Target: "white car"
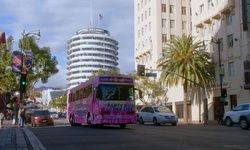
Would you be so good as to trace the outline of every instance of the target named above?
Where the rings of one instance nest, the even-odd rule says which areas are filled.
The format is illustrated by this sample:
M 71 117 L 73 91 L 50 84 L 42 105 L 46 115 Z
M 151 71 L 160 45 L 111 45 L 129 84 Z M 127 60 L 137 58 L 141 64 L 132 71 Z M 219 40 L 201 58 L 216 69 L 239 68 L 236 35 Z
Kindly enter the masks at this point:
M 158 125 L 162 123 L 164 124 L 167 123 L 171 123 L 174 127 L 178 122 L 178 118 L 175 113 L 172 112 L 169 108 L 162 106 L 143 106 L 140 110 L 138 115 L 138 119 L 140 124 L 144 124 L 146 122 L 152 122 L 156 125 Z
M 59 117 L 58 113 L 56 112 L 51 112 L 50 114 L 51 118 L 58 119 Z
M 240 124 L 240 127 L 243 129 L 247 129 L 249 126 L 248 119 L 250 115 L 250 103 L 244 103 L 246 104 L 241 104 L 236 107 L 231 111 L 226 112 L 224 115 L 223 120 L 227 126 L 232 126 L 234 124 Z

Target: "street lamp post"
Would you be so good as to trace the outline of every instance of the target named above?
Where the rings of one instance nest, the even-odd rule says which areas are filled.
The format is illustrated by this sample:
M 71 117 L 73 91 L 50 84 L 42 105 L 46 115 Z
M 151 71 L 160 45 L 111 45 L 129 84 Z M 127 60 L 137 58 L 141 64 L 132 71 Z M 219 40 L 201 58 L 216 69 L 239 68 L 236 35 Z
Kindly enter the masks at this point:
M 221 114 L 223 115 L 225 111 L 224 108 L 225 103 L 224 105 L 224 103 L 225 99 L 222 94 L 223 86 L 223 72 L 221 62 L 221 52 L 220 47 L 221 49 L 221 39 L 215 39 L 213 36 L 211 39 L 211 43 L 213 43 L 217 44 L 218 48 L 219 62 L 219 71 L 220 85 L 220 89 L 221 97 L 220 95 L 221 107 Z

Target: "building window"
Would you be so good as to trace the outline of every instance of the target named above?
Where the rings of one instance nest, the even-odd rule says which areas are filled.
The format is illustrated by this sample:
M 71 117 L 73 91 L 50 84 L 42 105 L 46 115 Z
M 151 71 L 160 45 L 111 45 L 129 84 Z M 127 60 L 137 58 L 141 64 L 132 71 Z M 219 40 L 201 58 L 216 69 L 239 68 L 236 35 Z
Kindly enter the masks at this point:
M 162 34 L 162 43 L 166 43 L 167 41 L 167 35 L 166 34 Z
M 142 28 L 141 31 L 142 37 L 144 33 L 144 28 Z
M 166 4 L 162 4 L 162 12 L 165 13 L 166 13 Z
M 138 24 L 140 24 L 140 17 L 138 17 Z
M 223 51 L 223 38 L 220 38 L 219 41 L 220 41 L 219 45 L 220 49 L 220 51 Z
M 217 25 L 218 29 L 220 29 L 222 25 L 222 19 L 221 19 L 217 21 Z
M 232 23 L 232 14 L 228 14 L 227 17 L 227 25 L 231 25 Z
M 175 21 L 174 20 L 170 20 L 170 28 L 175 28 Z
M 234 46 L 233 45 L 233 34 L 231 34 L 227 36 L 228 44 L 228 48 L 232 47 L 231 48 Z
M 186 15 L 186 7 L 182 7 L 182 15 Z
M 212 0 L 208 0 L 208 9 L 211 9 L 213 6 Z
M 204 4 L 203 4 L 201 5 L 200 6 L 200 14 L 204 13 Z
M 167 25 L 166 19 L 162 19 L 162 27 L 165 28 L 166 28 L 166 23 Z
M 140 30 L 138 30 L 138 38 L 140 38 Z
M 143 14 L 141 14 L 141 22 L 143 22 Z
M 141 0 L 141 8 L 143 8 L 143 0 Z
M 174 5 L 170 5 L 170 9 L 169 7 L 170 13 L 174 13 Z
M 187 22 L 186 21 L 182 21 L 182 30 L 186 30 L 187 28 Z
M 209 33 L 213 33 L 213 24 L 209 24 Z
M 204 35 L 205 37 L 205 28 L 202 28 L 201 33 L 202 38 Z
M 145 35 L 147 32 L 147 25 L 145 25 Z
M 175 39 L 175 35 L 170 35 L 170 39 L 172 40 Z
M 147 19 L 147 11 L 145 11 L 145 19 Z
M 138 11 L 140 11 L 140 3 L 138 3 Z
M 149 9 L 149 16 L 151 16 L 151 6 Z
M 147 5 L 147 0 L 145 0 L 144 4 Z
M 149 31 L 151 31 L 151 22 L 149 22 Z
M 230 62 L 229 65 L 229 76 L 234 76 L 234 62 Z

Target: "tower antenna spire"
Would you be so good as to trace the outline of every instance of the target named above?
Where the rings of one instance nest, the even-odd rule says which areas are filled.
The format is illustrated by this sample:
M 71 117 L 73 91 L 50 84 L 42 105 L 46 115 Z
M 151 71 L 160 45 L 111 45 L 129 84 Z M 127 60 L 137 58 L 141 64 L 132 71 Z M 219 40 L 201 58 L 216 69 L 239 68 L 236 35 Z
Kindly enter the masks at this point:
M 93 28 L 93 21 L 92 8 L 92 0 L 90 0 L 90 28 Z

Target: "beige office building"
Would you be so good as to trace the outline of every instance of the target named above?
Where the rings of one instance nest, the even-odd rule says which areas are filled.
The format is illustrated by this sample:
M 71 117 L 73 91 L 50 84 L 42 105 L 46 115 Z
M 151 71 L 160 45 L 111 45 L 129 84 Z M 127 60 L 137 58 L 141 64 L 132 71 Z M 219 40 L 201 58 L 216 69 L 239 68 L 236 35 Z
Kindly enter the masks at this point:
M 166 41 L 176 36 L 180 36 L 184 33 L 187 34 L 191 34 L 191 17 L 190 0 L 135 0 L 134 5 L 135 41 L 135 51 L 134 55 L 135 59 L 135 69 L 138 63 L 144 65 L 146 69 L 157 69 L 157 61 L 162 55 L 163 50 L 166 48 Z M 168 101 L 167 104 L 181 119 L 183 116 L 183 97 L 182 86 L 171 88 L 166 88 L 167 92 L 167 97 Z M 160 76 L 161 72 L 153 71 L 151 72 L 157 73 L 157 80 Z
M 248 102 L 250 102 L 249 87 L 245 84 L 244 67 L 244 62 L 248 62 L 250 54 L 249 45 L 249 37 L 248 39 L 249 31 L 248 32 L 249 25 L 247 19 L 247 8 L 250 2 L 249 0 L 208 0 L 204 1 L 196 0 L 192 0 L 192 16 L 193 28 L 192 35 L 197 36 L 199 40 L 204 40 L 206 50 L 210 52 L 212 59 L 215 64 L 215 73 L 214 82 L 208 90 L 212 93 L 211 94 L 208 100 L 209 120 L 213 120 L 216 119 L 216 112 L 225 112 L 230 110 L 238 104 Z M 227 96 L 224 101 L 225 101 L 225 107 L 222 102 L 220 102 L 224 100 L 220 98 L 222 89 L 226 89 Z
M 207 91 L 211 94 L 207 95 L 208 101 L 208 120 L 215 120 L 217 111 L 228 111 L 239 103 L 250 102 L 249 90 L 245 83 L 244 70 L 244 61 L 248 60 L 250 52 L 249 50 L 248 27 L 245 11 L 247 5 L 241 5 L 245 2 L 248 3 L 247 0 L 161 0 L 135 0 L 134 4 L 135 40 L 135 51 L 134 55 L 135 59 L 135 67 L 139 64 L 143 64 L 148 69 L 158 69 L 156 62 L 160 58 L 165 47 L 165 42 L 170 39 L 176 36 L 180 36 L 184 33 L 187 35 L 192 34 L 193 36 L 197 36 L 197 40 L 204 40 L 206 50 L 210 52 L 215 69 L 215 75 L 213 84 L 208 86 Z M 191 122 L 202 122 L 203 120 L 204 109 L 201 94 L 194 89 L 189 89 L 188 94 L 188 99 L 189 103 L 188 108 L 188 116 Z M 182 86 L 177 86 L 179 87 L 168 88 L 167 97 L 168 101 L 167 104 L 181 119 L 183 116 L 183 91 Z M 226 89 L 227 93 L 225 100 L 229 104 L 222 107 L 224 103 L 220 102 L 221 89 Z M 161 72 L 157 72 L 157 78 L 159 78 Z M 220 60 L 218 49 L 220 46 Z M 211 37 L 213 37 L 213 42 L 211 42 Z M 223 81 L 219 80 L 222 76 Z

